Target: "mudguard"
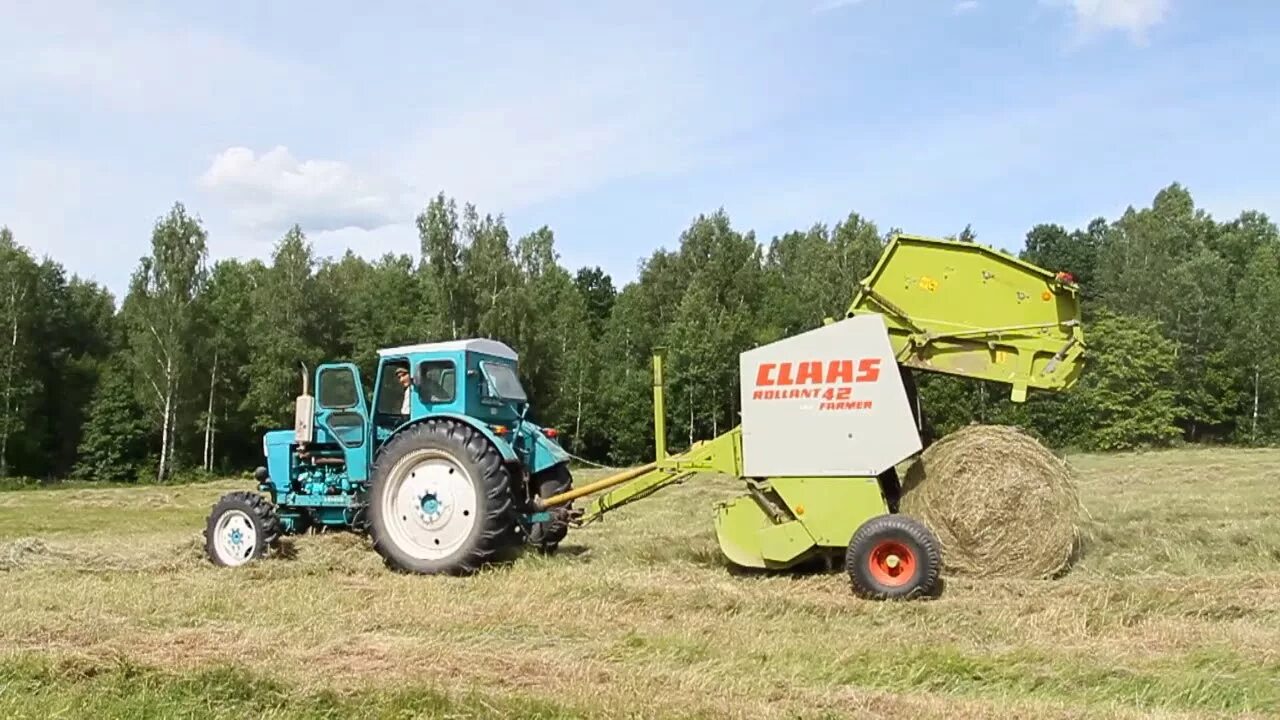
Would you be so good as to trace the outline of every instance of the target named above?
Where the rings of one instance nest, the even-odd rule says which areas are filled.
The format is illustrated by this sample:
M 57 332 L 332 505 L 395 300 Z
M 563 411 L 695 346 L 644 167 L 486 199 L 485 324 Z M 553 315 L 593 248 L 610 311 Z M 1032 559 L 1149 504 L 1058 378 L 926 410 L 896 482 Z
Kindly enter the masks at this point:
M 396 427 L 392 434 L 396 434 L 409 427 L 437 418 L 446 418 L 466 423 L 480 432 L 493 443 L 503 458 L 504 462 L 516 462 L 518 458 L 511 444 L 499 436 L 487 425 L 468 415 L 457 413 L 434 413 L 407 422 Z
M 541 428 L 529 422 L 524 422 L 521 427 L 521 433 L 533 438 L 533 448 L 528 461 L 528 469 L 531 474 L 536 474 L 555 466 L 569 462 L 571 456 L 553 439 L 546 437 Z

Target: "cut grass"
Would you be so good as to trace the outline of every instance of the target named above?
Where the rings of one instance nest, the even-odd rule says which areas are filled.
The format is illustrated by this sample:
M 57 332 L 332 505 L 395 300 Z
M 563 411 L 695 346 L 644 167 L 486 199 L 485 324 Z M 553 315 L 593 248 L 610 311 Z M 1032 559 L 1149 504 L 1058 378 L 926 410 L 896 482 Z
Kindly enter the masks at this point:
M 460 699 L 427 689 L 339 693 L 327 690 L 300 693 L 260 675 L 224 665 L 180 674 L 137 666 L 125 660 L 109 666 L 28 658 L 0 663 L 0 712 L 6 718 L 43 718 L 64 716 L 103 718 L 184 718 L 216 720 L 235 718 L 276 719 L 315 719 L 404 717 L 423 718 L 535 718 L 548 720 L 581 716 L 568 709 L 534 699 L 488 698 L 475 693 Z
M 180 487 L 0 493 L 0 717 L 50 717 L 65 709 L 91 717 L 843 717 L 1000 718 L 1159 717 L 1273 717 L 1280 713 L 1280 527 L 1269 514 L 1280 502 L 1280 451 L 1195 450 L 1137 455 L 1073 457 L 1088 512 L 1086 556 L 1070 574 L 1058 581 L 951 579 L 941 600 L 901 604 L 858 601 L 843 574 L 744 575 L 725 571 L 711 526 L 711 503 L 738 491 L 731 480 L 695 480 L 572 532 L 558 556 L 526 556 L 513 566 L 468 578 L 425 578 L 390 574 L 360 536 L 339 534 L 296 538 L 286 556 L 230 572 L 212 568 L 200 556 L 199 530 L 215 497 L 246 482 Z

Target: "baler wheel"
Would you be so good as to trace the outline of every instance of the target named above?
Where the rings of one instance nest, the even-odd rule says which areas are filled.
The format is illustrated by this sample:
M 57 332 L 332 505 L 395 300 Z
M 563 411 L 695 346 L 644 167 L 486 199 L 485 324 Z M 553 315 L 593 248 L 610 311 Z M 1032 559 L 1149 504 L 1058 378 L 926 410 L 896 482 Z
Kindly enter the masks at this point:
M 529 531 L 528 541 L 544 553 L 552 554 L 568 533 L 568 518 L 569 504 L 549 509 L 552 519 L 546 522 L 534 523 Z M 561 464 L 540 473 L 533 478 L 537 495 L 545 499 L 572 489 L 572 477 L 567 465 Z
M 216 503 L 207 519 L 205 531 L 205 554 L 213 564 L 224 567 L 238 567 L 265 556 L 271 547 L 276 544 L 281 535 L 280 523 L 271 502 L 260 494 L 246 491 L 237 491 L 226 494 Z
M 935 596 L 940 588 L 942 560 L 939 542 L 933 533 L 919 521 L 903 515 L 892 514 L 875 517 L 863 524 L 851 538 L 846 557 L 846 567 L 855 594 L 868 599 L 904 599 Z
M 513 536 L 511 530 L 517 523 L 510 472 L 499 452 L 482 433 L 466 423 L 447 419 L 432 419 L 399 432 L 383 448 L 376 463 L 369 492 L 368 525 L 373 546 L 390 568 L 409 573 L 469 575 L 486 563 L 500 561 Z

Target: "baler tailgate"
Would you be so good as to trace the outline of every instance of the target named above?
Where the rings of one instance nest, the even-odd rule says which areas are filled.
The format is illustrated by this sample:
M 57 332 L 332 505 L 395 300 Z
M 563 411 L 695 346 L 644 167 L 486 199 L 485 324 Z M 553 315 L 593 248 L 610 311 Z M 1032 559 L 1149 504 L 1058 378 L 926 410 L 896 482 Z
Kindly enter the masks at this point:
M 1080 322 L 1079 290 L 1067 275 L 1052 273 L 1006 254 L 974 243 L 895 235 L 870 274 L 863 282 L 846 316 L 874 313 L 883 315 L 899 364 L 913 368 L 1011 384 L 1013 401 L 1024 401 L 1028 388 L 1063 390 L 1073 386 L 1079 376 L 1085 347 Z

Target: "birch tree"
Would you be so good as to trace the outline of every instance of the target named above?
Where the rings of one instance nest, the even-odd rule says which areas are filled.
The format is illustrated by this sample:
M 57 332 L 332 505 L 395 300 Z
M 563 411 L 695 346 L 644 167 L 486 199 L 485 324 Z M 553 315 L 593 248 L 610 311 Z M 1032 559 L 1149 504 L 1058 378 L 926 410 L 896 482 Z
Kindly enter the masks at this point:
M 32 303 L 36 266 L 25 249 L 17 245 L 11 231 L 7 228 L 0 228 L 0 330 L 4 338 L 4 348 L 0 356 L 0 477 L 8 477 L 10 469 L 9 462 L 11 439 L 24 429 L 24 404 L 36 389 L 31 370 L 31 346 L 27 335 L 33 314 L 39 310 Z
M 485 215 L 482 219 L 473 204 L 464 208 L 462 229 L 465 240 L 462 250 L 462 271 L 461 278 L 469 303 L 464 322 L 460 324 L 465 335 L 480 335 L 510 342 L 514 340 L 517 332 L 521 286 L 520 271 L 515 261 L 510 235 L 502 216 Z
M 233 259 L 217 263 L 213 268 L 201 307 L 200 359 L 202 372 L 209 376 L 201 388 L 206 394 L 199 430 L 202 441 L 202 466 L 207 472 L 214 469 L 219 453 L 218 437 L 231 420 L 247 425 L 239 414 L 239 400 L 247 391 L 247 379 L 243 369 L 249 363 L 251 346 L 246 340 L 245 329 L 250 326 L 253 314 L 251 300 L 255 284 L 260 278 L 260 264 L 247 264 Z M 231 427 L 232 434 L 238 429 Z
M 599 267 L 579 268 L 574 278 L 574 286 L 580 298 L 585 318 L 585 334 L 578 361 L 572 369 L 574 385 L 572 392 L 574 406 L 572 439 L 573 447 L 578 454 L 601 458 L 606 457 L 609 447 L 607 406 L 602 397 L 603 383 L 605 334 L 617 295 L 612 278 Z
M 433 340 L 457 339 L 465 332 L 462 324 L 469 315 L 469 293 L 462 277 L 463 247 L 455 202 L 447 199 L 441 194 L 432 199 L 428 206 L 416 219 L 420 242 L 420 274 L 424 296 L 427 301 L 422 309 L 427 316 L 427 333 Z
M 1272 242 L 1257 247 L 1238 287 L 1235 312 L 1237 321 L 1232 340 L 1232 355 L 1246 360 L 1240 370 L 1245 390 L 1240 434 L 1247 443 L 1256 444 L 1265 439 L 1271 439 L 1280 424 L 1280 379 L 1280 337 L 1274 330 L 1275 319 L 1280 316 L 1280 248 Z
M 173 475 L 176 433 L 182 419 L 180 413 L 191 378 L 197 342 L 198 317 L 196 304 L 207 282 L 207 235 L 199 219 L 189 215 L 182 203 L 176 203 L 167 216 L 158 221 L 153 230 L 150 255 L 142 258 L 132 279 L 124 310 L 129 331 L 133 370 L 141 392 L 147 398 L 160 433 L 156 477 L 159 483 Z
M 518 313 L 517 328 L 514 339 L 522 356 L 521 368 L 538 419 L 558 426 L 572 428 L 570 432 L 576 439 L 582 410 L 580 383 L 593 359 L 592 342 L 587 323 L 587 309 L 570 273 L 559 264 L 553 232 L 545 226 L 519 240 L 516 248 L 522 297 L 515 303 Z

